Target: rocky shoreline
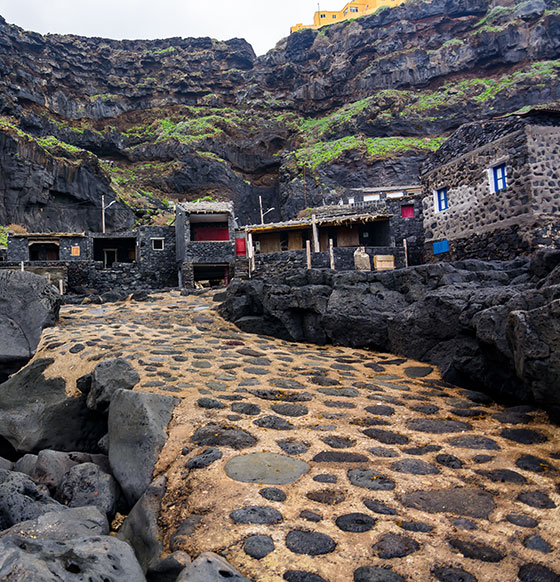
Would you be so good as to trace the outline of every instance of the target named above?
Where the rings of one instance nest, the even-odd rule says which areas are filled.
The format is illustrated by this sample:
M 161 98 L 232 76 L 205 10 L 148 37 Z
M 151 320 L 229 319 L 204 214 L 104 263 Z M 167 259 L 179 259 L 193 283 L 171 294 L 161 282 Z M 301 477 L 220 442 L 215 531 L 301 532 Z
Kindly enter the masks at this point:
M 487 262 L 474 260 L 426 265 L 396 271 L 376 273 L 335 273 L 329 270 L 294 270 L 247 281 L 233 280 L 221 312 L 243 330 L 279 337 L 290 340 L 368 348 L 412 358 L 438 366 L 445 380 L 461 386 L 482 390 L 505 399 L 535 403 L 547 410 L 556 421 L 560 420 L 560 322 L 560 251 L 544 250 L 531 257 L 507 262 Z
M 224 579 L 266 582 L 338 582 L 342 571 L 354 582 L 428 580 L 481 582 L 488 579 L 557 582 L 558 521 L 554 518 L 560 501 L 557 479 L 560 450 L 557 427 L 550 424 L 545 413 L 527 405 L 505 408 L 478 391 L 459 389 L 442 380 L 433 366 L 359 348 L 296 343 L 243 332 L 219 316 L 216 309 L 224 294 L 208 292 L 186 295 L 173 291 L 153 294 L 141 302 L 127 301 L 101 305 L 62 305 L 58 325 L 44 331 L 34 359 L 0 388 L 0 579 L 40 581 L 95 579 L 157 582 L 213 582 Z

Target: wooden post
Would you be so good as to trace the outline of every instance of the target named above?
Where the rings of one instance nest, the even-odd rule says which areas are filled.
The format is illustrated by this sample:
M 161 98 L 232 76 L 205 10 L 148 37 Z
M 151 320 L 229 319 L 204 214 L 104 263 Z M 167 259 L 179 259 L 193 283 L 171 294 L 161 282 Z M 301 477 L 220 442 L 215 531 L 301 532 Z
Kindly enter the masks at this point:
M 313 243 L 313 252 L 318 253 L 316 252 L 320 252 L 319 238 L 317 225 L 316 222 L 316 216 L 312 214 L 312 221 Z
M 332 239 L 329 239 L 329 249 L 330 263 L 330 267 L 332 270 L 336 270 L 335 269 L 334 253 L 333 240 Z
M 252 233 L 249 232 L 247 235 L 248 249 L 248 266 L 249 278 L 251 278 L 252 273 L 255 269 L 254 258 L 255 253 L 254 252 Z
M 260 217 L 260 223 L 263 224 L 264 224 L 264 219 L 262 201 L 262 196 L 259 195 L 259 199 Z
M 23 273 L 24 269 L 24 261 L 21 261 L 20 266 L 21 266 L 21 270 Z
M 105 197 L 103 194 L 101 198 L 102 208 L 102 233 L 105 233 L 106 231 L 105 216 Z
M 307 266 L 308 269 L 311 269 L 311 241 L 307 240 L 306 243 Z
M 408 249 L 407 240 L 405 239 L 403 239 L 403 243 L 405 259 L 405 267 L 407 267 L 409 266 L 408 253 Z

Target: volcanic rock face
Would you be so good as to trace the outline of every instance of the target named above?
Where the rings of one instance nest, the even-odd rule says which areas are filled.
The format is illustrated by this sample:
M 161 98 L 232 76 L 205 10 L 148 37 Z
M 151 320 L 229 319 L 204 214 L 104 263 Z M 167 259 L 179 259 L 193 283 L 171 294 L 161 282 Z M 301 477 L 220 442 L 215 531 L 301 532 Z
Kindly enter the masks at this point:
M 449 264 L 426 265 L 393 272 L 377 273 L 346 272 L 337 274 L 324 270 L 297 271 L 270 277 L 266 280 L 234 281 L 228 291 L 228 297 L 222 308 L 223 313 L 243 329 L 265 333 L 275 333 L 287 339 L 370 348 L 406 356 L 439 365 L 444 379 L 467 387 L 478 386 L 491 392 L 535 402 L 560 419 L 560 396 L 558 392 L 560 340 L 558 321 L 560 293 L 560 252 L 551 251 L 538 254 L 532 261 L 521 259 L 508 263 L 465 261 Z M 551 271 L 542 270 L 547 264 Z
M 47 327 L 54 325 L 57 319 L 61 301 L 61 297 L 55 288 L 45 279 L 37 275 L 25 272 L 0 271 L 0 382 L 6 380 L 8 376 L 27 362 L 32 356 L 39 342 L 42 330 Z
M 28 33 L 0 19 L 0 222 L 21 224 L 30 230 L 99 230 L 100 196 L 126 202 L 113 205 L 107 214 L 109 230 L 131 227 L 134 218 L 149 221 L 158 213 L 167 221 L 167 205 L 161 199 L 193 199 L 208 195 L 235 201 L 240 222 L 258 221 L 258 196 L 266 208 L 275 208 L 268 219 L 289 218 L 305 207 L 339 200 L 341 188 L 416 183 L 422 160 L 441 142 L 433 140 L 464 122 L 505 114 L 525 106 L 555 101 L 560 98 L 560 19 L 557 0 L 504 1 L 491 7 L 486 0 L 432 0 L 412 2 L 348 22 L 290 35 L 266 55 L 256 58 L 250 46 L 240 38 L 221 43 L 207 38 L 142 41 L 120 41 Z M 402 137 L 423 138 L 404 144 Z

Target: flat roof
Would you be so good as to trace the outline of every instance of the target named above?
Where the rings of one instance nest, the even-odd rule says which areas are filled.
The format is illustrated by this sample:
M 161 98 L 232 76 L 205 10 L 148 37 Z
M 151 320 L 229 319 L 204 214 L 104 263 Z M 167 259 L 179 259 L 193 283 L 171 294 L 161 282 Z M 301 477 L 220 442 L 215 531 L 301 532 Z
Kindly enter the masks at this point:
M 317 217 L 315 222 L 318 227 L 325 226 L 342 226 L 357 223 L 366 223 L 370 222 L 383 221 L 387 220 L 393 216 L 392 214 L 356 214 L 341 216 L 337 216 L 321 218 Z M 310 228 L 313 223 L 311 218 L 287 221 L 278 223 L 272 223 L 257 225 L 249 225 L 244 228 L 251 232 L 265 232 L 279 230 L 306 228 Z

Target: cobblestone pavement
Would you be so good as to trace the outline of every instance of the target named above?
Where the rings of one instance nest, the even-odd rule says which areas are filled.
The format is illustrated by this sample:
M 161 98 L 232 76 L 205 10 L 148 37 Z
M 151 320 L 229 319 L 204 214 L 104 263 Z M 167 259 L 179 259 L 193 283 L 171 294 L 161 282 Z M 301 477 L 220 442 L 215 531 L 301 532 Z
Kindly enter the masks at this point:
M 221 554 L 251 580 L 305 582 L 434 580 L 443 582 L 496 581 L 546 582 L 560 580 L 560 440 L 558 427 L 549 423 L 545 414 L 528 406 L 503 407 L 480 393 L 457 388 L 441 381 L 436 370 L 416 362 L 365 350 L 297 344 L 241 332 L 216 314 L 212 293 L 182 297 L 177 293 L 155 295 L 153 302 L 63 307 L 60 326 L 45 333 L 37 358 L 57 353 L 48 374 L 65 376 L 73 388 L 76 379 L 93 368 L 101 358 L 119 356 L 129 360 L 142 377 L 138 390 L 181 396 L 155 473 L 169 475 L 160 518 L 168 551 L 182 549 L 194 556 L 207 549 Z

